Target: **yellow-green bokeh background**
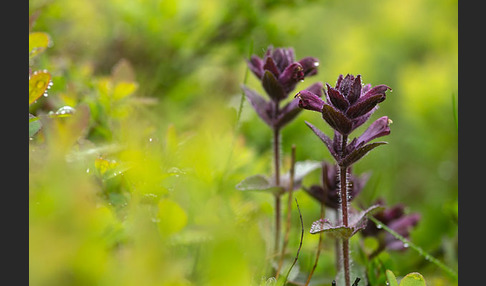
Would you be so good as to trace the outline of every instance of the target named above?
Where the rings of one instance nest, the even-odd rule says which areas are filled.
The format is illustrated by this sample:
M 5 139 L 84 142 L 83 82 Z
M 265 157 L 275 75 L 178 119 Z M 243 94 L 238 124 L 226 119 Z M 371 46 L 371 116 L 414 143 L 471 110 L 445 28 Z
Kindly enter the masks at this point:
M 267 46 L 294 47 L 298 59 L 312 55 L 320 60 L 319 73 L 299 84 L 295 92 L 317 81 L 334 84 L 339 74 L 361 74 L 365 83 L 386 84 L 393 89 L 371 119 L 386 115 L 392 119 L 391 134 L 383 139 L 390 143 L 373 151 L 354 166 L 355 173 L 372 172 L 370 180 L 355 204 L 368 207 L 380 196 L 390 205 L 405 203 L 408 212 L 418 212 L 423 217 L 411 236 L 412 241 L 457 271 L 457 122 L 456 111 L 458 92 L 458 30 L 457 1 L 420 0 L 400 1 L 330 1 L 158 0 L 55 1 L 29 0 L 29 13 L 40 12 L 32 30 L 50 34 L 52 45 L 32 62 L 32 69 L 48 69 L 53 75 L 53 84 L 48 97 L 30 107 L 30 112 L 38 114 L 67 105 L 75 106 L 90 105 L 90 124 L 80 145 L 65 139 L 73 134 L 55 124 L 47 125 L 30 144 L 29 183 L 29 272 L 31 285 L 258 285 L 268 266 L 273 218 L 273 200 L 269 195 L 236 191 L 234 186 L 248 175 L 271 173 L 271 132 L 246 102 L 243 108 L 241 125 L 234 140 L 233 129 L 249 52 L 262 56 Z M 281 132 L 284 170 L 288 169 L 290 146 L 296 144 L 298 160 L 332 160 L 326 148 L 304 124 L 306 119 L 326 132 L 331 131 L 317 113 L 304 112 Z M 421 272 L 431 285 L 457 285 L 446 273 L 410 248 L 404 253 L 388 252 L 384 258 L 398 277 L 414 271 Z M 133 67 L 138 90 L 130 97 L 141 100 L 123 102 L 115 107 L 102 102 L 102 90 L 114 66 L 123 58 Z M 319 206 L 301 190 L 295 194 L 299 202 L 306 230 L 299 262 L 300 274 L 295 279 L 304 281 L 313 261 L 317 237 L 307 233 L 311 223 L 319 217 Z M 112 178 L 102 183 L 94 178 L 94 161 L 100 154 L 124 166 L 123 179 Z M 326 246 L 315 275 L 316 285 L 329 285 L 334 273 L 333 244 Z M 298 216 L 294 209 L 289 251 L 295 252 L 300 232 Z M 256 90 L 263 91 L 256 78 L 249 73 L 245 84 Z M 303 183 L 317 183 L 320 177 L 315 171 Z M 81 159 L 64 160 L 73 152 L 83 154 Z M 153 104 L 136 104 L 146 99 L 157 99 Z

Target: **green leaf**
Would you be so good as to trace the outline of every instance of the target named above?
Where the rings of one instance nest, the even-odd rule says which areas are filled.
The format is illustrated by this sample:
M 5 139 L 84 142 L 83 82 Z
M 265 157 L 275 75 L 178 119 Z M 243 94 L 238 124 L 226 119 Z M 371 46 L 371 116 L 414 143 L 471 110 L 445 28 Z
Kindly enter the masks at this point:
M 271 193 L 276 194 L 283 192 L 283 188 L 275 186 L 264 176 L 262 175 L 254 175 L 245 179 L 238 184 L 236 186 L 237 189 L 243 191 L 262 191 Z
M 168 199 L 163 199 L 158 203 L 158 207 L 157 222 L 159 230 L 162 234 L 169 235 L 180 231 L 186 226 L 188 218 L 186 213 L 183 208 L 179 206 L 176 202 Z
M 416 272 L 412 272 L 412 273 L 407 274 L 401 281 L 399 285 L 402 286 L 426 286 L 426 283 L 424 278 L 420 273 Z
M 48 88 L 50 83 L 51 78 L 51 74 L 47 71 L 35 71 L 29 78 L 29 105 L 30 105 L 36 101 L 39 97 L 43 95 Z
M 113 99 L 115 100 L 119 100 L 124 98 L 132 94 L 137 90 L 138 86 L 138 84 L 133 82 L 121 82 L 117 84 L 116 84 L 115 88 L 113 92 Z
M 38 118 L 31 114 L 29 114 L 29 137 L 31 137 L 33 136 L 41 129 L 42 125 L 40 121 Z
M 391 270 L 386 270 L 386 274 L 387 280 L 390 286 L 398 286 L 398 284 L 396 278 L 394 274 Z
M 308 160 L 304 161 L 300 161 L 295 163 L 294 172 L 294 180 L 297 181 L 303 179 L 306 175 L 322 166 L 322 162 L 318 161 Z
M 51 42 L 50 38 L 48 34 L 43 32 L 34 32 L 29 34 L 29 58 L 32 58 L 37 55 L 41 53 L 49 46 Z

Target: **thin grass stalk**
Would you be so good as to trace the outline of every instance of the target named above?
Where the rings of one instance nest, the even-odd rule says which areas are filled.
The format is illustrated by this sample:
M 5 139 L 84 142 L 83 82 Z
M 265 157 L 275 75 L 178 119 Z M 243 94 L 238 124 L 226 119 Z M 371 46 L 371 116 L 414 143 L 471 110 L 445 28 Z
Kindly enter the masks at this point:
M 322 233 L 320 233 L 319 236 L 318 246 L 317 248 L 315 261 L 310 273 L 305 284 L 305 286 L 306 286 L 309 284 L 312 277 L 314 273 L 317 266 L 320 255 L 321 250 L 322 238 Z M 320 218 L 323 219 L 324 217 L 324 204 L 321 204 L 320 213 Z
M 275 185 L 280 187 L 280 137 L 280 131 L 278 126 L 274 126 L 273 131 L 273 153 L 274 159 Z M 275 198 L 275 240 L 274 249 L 275 253 L 278 253 L 279 249 L 280 236 L 281 228 L 280 222 L 281 212 L 281 195 L 276 193 Z M 279 102 L 275 102 L 275 117 L 276 119 L 279 111 Z
M 296 197 L 294 199 L 296 203 L 297 209 L 299 213 L 299 215 L 301 226 L 301 230 L 300 241 L 298 249 L 295 257 L 293 262 L 290 267 L 285 277 L 285 279 L 283 284 L 284 286 L 292 269 L 297 261 L 302 247 L 304 232 L 304 226 L 302 216 L 299 205 Z
M 287 213 L 286 229 L 285 233 L 284 240 L 281 252 L 280 259 L 277 270 L 276 276 L 277 280 L 282 266 L 286 249 L 288 244 L 291 222 L 291 217 L 292 197 L 294 184 L 296 153 L 295 155 L 296 149 L 295 145 L 292 145 L 291 154 L 290 178 L 289 188 L 288 192 Z

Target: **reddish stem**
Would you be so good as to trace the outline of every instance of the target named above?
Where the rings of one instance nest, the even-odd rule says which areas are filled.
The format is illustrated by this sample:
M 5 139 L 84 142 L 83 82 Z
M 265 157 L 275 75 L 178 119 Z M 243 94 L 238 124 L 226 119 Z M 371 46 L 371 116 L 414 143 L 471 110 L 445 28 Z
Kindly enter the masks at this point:
M 348 225 L 348 201 L 347 178 L 347 167 L 343 166 L 340 166 L 340 170 L 339 174 L 340 178 L 341 207 L 342 211 L 342 222 L 345 227 L 349 226 Z M 350 286 L 349 252 L 349 239 L 344 238 L 342 243 L 343 257 L 343 265 L 345 281 L 345 286 Z M 342 135 L 342 148 L 341 150 L 342 154 L 342 158 L 344 158 L 346 149 L 347 139 L 347 135 Z

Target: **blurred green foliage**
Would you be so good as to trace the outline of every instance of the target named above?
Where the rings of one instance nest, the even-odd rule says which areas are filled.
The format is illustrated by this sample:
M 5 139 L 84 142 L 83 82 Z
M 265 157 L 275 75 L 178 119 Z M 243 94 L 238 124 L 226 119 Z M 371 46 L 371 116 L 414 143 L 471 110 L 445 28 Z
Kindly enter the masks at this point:
M 31 285 L 257 285 L 271 277 L 271 255 L 273 200 L 265 194 L 236 191 L 235 185 L 249 175 L 271 171 L 271 131 L 263 124 L 249 105 L 245 103 L 239 129 L 235 133 L 236 115 L 249 51 L 261 56 L 268 45 L 294 47 L 297 57 L 312 56 L 320 59 L 319 73 L 296 88 L 320 81 L 333 85 L 339 74 L 361 74 L 365 83 L 386 84 L 393 89 L 373 117 L 388 115 L 393 121 L 387 145 L 370 154 L 354 166 L 355 173 L 373 172 L 368 184 L 354 203 L 360 206 L 369 206 L 379 196 L 391 205 L 401 202 L 407 205 L 407 211 L 420 213 L 423 217 L 409 239 L 457 271 L 457 150 L 458 46 L 457 1 L 412 0 L 408 1 L 263 0 L 259 1 L 193 0 L 81 1 L 29 0 L 29 12 L 32 21 L 29 40 L 30 68 L 34 71 L 48 70 L 52 84 L 45 97 L 33 93 L 37 100 L 30 100 L 29 113 L 36 118 L 29 146 L 29 273 Z M 297 161 L 331 159 L 325 147 L 304 123 L 305 119 L 326 132 L 331 132 L 317 113 L 303 112 L 282 132 L 283 171 L 288 171 L 291 144 L 297 145 Z M 383 282 L 386 269 L 391 269 L 399 278 L 411 272 L 421 272 L 429 285 L 458 285 L 456 281 L 411 249 L 404 252 L 385 252 L 369 263 L 374 269 L 356 270 L 360 273 L 378 271 L 375 278 Z M 299 202 L 306 231 L 293 280 L 305 281 L 313 263 L 318 237 L 307 231 L 320 214 L 319 205 L 302 191 L 294 193 Z M 335 275 L 333 241 L 325 236 L 320 260 L 312 281 L 316 285 L 329 285 Z M 299 243 L 300 221 L 294 208 L 289 246 L 291 261 Z M 71 116 L 47 116 L 65 106 L 75 109 Z M 356 237 L 352 254 L 357 267 L 360 263 L 360 242 Z M 246 84 L 256 90 L 263 90 L 254 76 L 249 74 Z M 304 185 L 319 182 L 318 171 L 304 179 Z M 364 126 L 352 134 L 359 135 Z

